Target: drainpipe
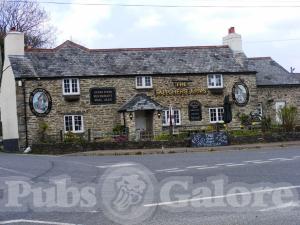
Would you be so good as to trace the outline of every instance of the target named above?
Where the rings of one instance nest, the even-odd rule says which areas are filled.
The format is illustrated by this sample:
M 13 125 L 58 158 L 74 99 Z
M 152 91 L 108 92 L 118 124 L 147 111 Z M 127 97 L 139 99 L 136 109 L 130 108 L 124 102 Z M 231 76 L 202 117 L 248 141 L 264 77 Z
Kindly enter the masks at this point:
M 24 111 L 24 115 L 25 131 L 25 143 L 26 147 L 25 148 L 29 147 L 28 146 L 28 134 L 27 119 L 26 101 L 26 94 L 25 83 L 25 79 L 22 80 L 23 86 L 22 84 L 23 93 L 23 97 Z

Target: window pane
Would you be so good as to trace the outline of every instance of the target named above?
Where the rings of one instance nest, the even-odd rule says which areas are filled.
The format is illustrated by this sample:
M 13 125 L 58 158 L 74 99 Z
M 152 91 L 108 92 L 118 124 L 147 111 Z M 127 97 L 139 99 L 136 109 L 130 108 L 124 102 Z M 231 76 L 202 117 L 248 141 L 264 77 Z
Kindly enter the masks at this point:
M 214 108 L 212 109 L 210 109 L 210 121 L 215 122 L 217 121 L 216 109 Z
M 209 75 L 209 79 L 208 77 L 209 81 L 209 86 L 215 86 L 214 82 L 214 78 L 213 75 Z
M 149 87 L 150 85 L 151 87 L 151 77 L 150 76 L 146 76 L 145 79 L 145 86 Z
M 72 131 L 73 130 L 72 123 L 72 116 L 65 116 L 65 131 Z
M 180 124 L 179 109 L 178 111 L 177 109 L 173 111 L 174 117 L 174 123 L 175 125 Z
M 138 82 L 136 82 L 138 87 L 142 87 L 143 86 L 142 77 L 138 77 L 136 78 L 137 80 L 136 81 Z
M 69 79 L 65 79 L 64 82 L 64 92 L 66 93 L 70 93 L 70 84 Z
M 222 108 L 218 108 L 218 121 L 223 121 L 224 113 L 224 109 Z
M 220 74 L 216 74 L 218 75 L 215 75 L 216 85 L 217 86 L 222 86 L 222 76 Z
M 74 123 L 75 127 L 74 131 L 82 131 L 82 116 L 74 116 Z
M 78 79 L 72 79 L 72 92 L 74 93 L 78 93 Z

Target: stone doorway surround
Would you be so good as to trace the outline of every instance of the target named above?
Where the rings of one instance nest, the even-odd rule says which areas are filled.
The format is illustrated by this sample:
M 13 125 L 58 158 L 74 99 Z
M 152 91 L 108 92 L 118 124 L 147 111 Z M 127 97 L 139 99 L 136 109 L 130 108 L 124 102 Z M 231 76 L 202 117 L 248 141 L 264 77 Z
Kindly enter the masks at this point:
M 141 93 L 136 95 L 122 106 L 119 110 L 119 113 L 122 113 L 123 117 L 123 123 L 128 129 L 130 139 L 141 140 L 141 132 L 153 133 L 154 132 L 162 132 L 162 121 L 160 117 L 160 111 L 164 110 L 162 106 L 150 97 L 145 94 Z

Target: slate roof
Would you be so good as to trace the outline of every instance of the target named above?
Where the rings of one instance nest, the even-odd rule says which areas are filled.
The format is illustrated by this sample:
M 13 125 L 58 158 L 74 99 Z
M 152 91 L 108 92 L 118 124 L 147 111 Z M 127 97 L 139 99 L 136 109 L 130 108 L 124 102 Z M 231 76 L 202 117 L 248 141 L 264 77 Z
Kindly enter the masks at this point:
M 290 73 L 270 57 L 259 57 L 257 58 L 248 58 L 248 66 L 250 70 L 256 70 L 257 72 L 257 85 L 260 86 L 265 86 L 286 85 L 300 85 L 300 74 L 294 73 Z
M 147 48 L 135 49 L 88 49 L 69 41 L 66 42 L 54 49 L 37 49 L 27 50 L 24 56 L 9 56 L 10 61 L 16 78 L 47 77 L 89 76 L 124 75 L 151 74 L 170 74 L 215 73 L 219 72 L 226 73 L 235 73 L 250 72 L 247 68 L 243 67 L 235 58 L 231 49 L 227 46 L 210 46 L 188 47 Z
M 163 108 L 159 103 L 155 101 L 145 94 L 143 93 L 135 95 L 131 100 L 130 100 L 122 106 L 119 110 L 119 112 L 130 112 L 140 110 L 162 110 Z

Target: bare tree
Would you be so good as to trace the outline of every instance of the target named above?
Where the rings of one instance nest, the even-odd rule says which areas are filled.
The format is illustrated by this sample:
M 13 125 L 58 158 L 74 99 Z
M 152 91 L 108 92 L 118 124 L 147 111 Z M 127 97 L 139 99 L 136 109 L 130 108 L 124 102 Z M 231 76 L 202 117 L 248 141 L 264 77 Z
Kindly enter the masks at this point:
M 55 39 L 54 38 L 55 28 L 47 24 L 49 17 L 46 11 L 41 7 L 37 1 L 33 0 L 0 0 L 0 60 L 0 78 L 1 76 L 2 68 L 4 56 L 4 38 L 7 32 L 13 27 L 18 31 L 24 32 L 25 36 L 25 45 L 33 47 L 51 47 L 54 43 Z
M 25 45 L 35 47 L 42 47 L 49 46 L 53 45 L 54 41 L 54 35 L 55 29 L 47 23 L 49 21 L 49 17 L 46 11 L 42 8 L 40 6 L 37 1 L 29 0 L 18 1 L 4 0 L 0 1 L 0 39 L 4 40 L 3 39 L 8 31 L 13 27 L 18 31 L 24 32 L 25 36 Z

